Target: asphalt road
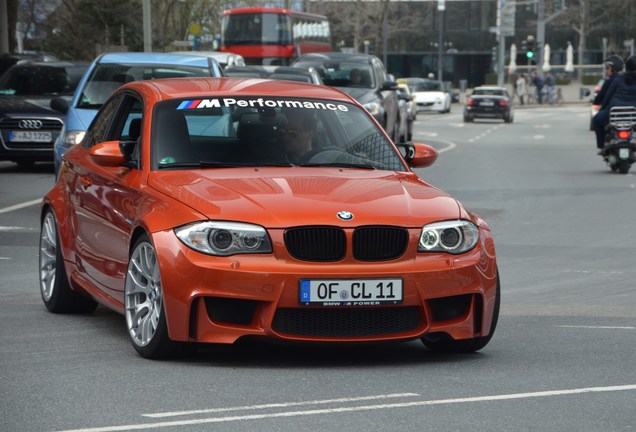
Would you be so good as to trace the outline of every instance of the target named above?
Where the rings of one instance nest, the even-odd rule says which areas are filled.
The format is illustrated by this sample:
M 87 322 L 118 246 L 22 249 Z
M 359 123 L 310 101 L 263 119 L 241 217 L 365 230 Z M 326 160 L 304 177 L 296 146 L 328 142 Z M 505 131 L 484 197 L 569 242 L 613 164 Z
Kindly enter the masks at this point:
M 636 429 L 636 376 L 634 350 L 636 339 L 636 277 L 635 254 L 636 176 L 611 173 L 596 154 L 587 111 L 583 106 L 545 107 L 517 110 L 513 125 L 489 121 L 463 125 L 458 105 L 449 115 L 419 114 L 414 140 L 432 144 L 441 152 L 435 166 L 417 171 L 424 179 L 458 197 L 469 209 L 481 215 L 493 229 L 502 282 L 502 314 L 493 340 L 482 352 L 469 355 L 434 355 L 418 342 L 385 345 L 336 347 L 290 346 L 249 342 L 230 347 L 208 347 L 188 358 L 162 362 L 144 360 L 135 354 L 126 337 L 124 318 L 101 307 L 92 315 L 54 315 L 46 312 L 39 295 L 37 269 L 39 226 L 37 201 L 53 182 L 52 166 L 43 165 L 26 172 L 0 161 L 0 431 L 130 431 L 135 430 L 184 431 L 549 431 L 628 431 Z

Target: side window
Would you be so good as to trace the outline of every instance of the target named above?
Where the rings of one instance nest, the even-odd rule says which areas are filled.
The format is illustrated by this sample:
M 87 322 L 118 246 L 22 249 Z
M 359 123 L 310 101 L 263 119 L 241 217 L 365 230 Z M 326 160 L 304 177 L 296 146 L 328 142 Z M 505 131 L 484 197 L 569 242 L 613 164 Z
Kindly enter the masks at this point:
M 142 116 L 143 110 L 142 100 L 137 96 L 131 93 L 125 93 L 123 98 L 113 118 L 112 126 L 107 135 L 108 140 L 117 140 L 121 142 L 121 148 L 128 160 L 133 162 L 132 166 L 139 167 L 141 160 L 141 146 L 143 120 Z
M 82 142 L 82 145 L 87 148 L 90 148 L 97 144 L 108 140 L 107 134 L 111 124 L 113 116 L 121 102 L 123 98 L 123 94 L 120 94 L 109 100 L 101 109 L 91 124 L 89 128 L 86 136 Z
M 386 80 L 387 82 L 387 77 L 386 72 L 382 64 L 377 61 L 373 63 L 376 75 L 378 81 L 377 85 L 382 86 L 382 85 Z

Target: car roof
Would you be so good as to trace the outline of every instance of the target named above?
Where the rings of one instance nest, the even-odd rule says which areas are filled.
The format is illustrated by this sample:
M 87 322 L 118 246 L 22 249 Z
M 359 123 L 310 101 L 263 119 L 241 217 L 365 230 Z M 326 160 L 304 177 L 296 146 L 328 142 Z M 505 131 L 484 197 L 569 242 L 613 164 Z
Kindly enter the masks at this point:
M 504 87 L 494 86 L 480 86 L 478 87 L 477 87 L 473 90 L 501 90 L 508 90 Z
M 325 53 L 310 53 L 301 55 L 294 63 L 299 62 L 305 60 L 318 60 L 337 61 L 351 63 L 370 63 L 375 56 L 371 55 L 363 54 L 356 54 L 337 52 L 327 52 Z
M 240 97 L 245 96 L 257 96 L 261 97 L 282 96 L 294 98 L 308 98 L 327 99 L 336 101 L 356 103 L 355 100 L 340 90 L 330 87 L 294 81 L 275 80 L 252 78 L 167 78 L 159 80 L 150 80 L 136 81 L 126 84 L 123 88 L 138 90 L 140 93 L 153 92 L 159 100 L 219 95 Z
M 89 62 L 77 61 L 41 61 L 25 60 L 21 60 L 13 66 L 13 68 L 24 67 L 51 67 L 55 68 L 66 67 L 87 67 L 91 64 Z
M 118 63 L 129 64 L 161 64 L 180 65 L 200 67 L 209 67 L 209 60 L 217 61 L 203 55 L 169 53 L 132 52 L 131 52 L 126 52 L 122 53 L 104 53 L 95 60 L 99 63 L 106 64 L 114 64 Z

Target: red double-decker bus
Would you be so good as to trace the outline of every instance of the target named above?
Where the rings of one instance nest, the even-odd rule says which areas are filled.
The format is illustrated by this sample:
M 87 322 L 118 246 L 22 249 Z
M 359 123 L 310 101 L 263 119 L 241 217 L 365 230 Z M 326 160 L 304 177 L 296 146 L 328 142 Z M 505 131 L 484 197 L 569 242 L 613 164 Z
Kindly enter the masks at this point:
M 313 52 L 327 52 L 332 51 L 329 22 L 325 16 L 277 8 L 237 8 L 224 11 L 222 18 L 220 51 L 236 53 L 244 57 L 246 64 L 273 65 L 289 65 L 294 58 L 301 54 Z

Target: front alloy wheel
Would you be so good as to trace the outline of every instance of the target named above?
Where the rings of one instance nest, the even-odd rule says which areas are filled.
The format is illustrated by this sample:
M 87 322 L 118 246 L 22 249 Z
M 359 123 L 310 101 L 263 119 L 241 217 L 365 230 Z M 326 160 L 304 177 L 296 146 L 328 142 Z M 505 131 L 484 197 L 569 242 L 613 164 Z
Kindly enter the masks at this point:
M 158 261 L 155 249 L 148 237 L 144 235 L 136 242 L 129 259 L 125 283 L 125 314 L 128 333 L 134 347 L 138 353 L 147 358 L 165 358 L 174 352 L 175 344 L 169 339 L 168 335 L 163 303 L 163 293 Z
M 41 226 L 39 256 L 39 275 L 41 296 L 46 307 L 49 311 L 55 313 L 92 312 L 97 308 L 97 303 L 91 299 L 71 290 L 69 282 L 64 266 L 64 262 L 59 241 L 56 219 L 52 211 L 48 210 L 45 214 Z

